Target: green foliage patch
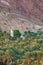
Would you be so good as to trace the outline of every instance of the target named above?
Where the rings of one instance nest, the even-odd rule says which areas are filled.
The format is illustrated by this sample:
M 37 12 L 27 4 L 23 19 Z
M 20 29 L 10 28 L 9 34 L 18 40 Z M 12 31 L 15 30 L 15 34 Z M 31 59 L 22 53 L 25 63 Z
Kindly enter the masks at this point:
M 28 31 L 24 32 L 24 36 L 23 34 L 24 39 L 22 38 L 21 40 L 20 36 L 23 35 L 18 31 L 20 30 L 14 30 L 14 35 L 15 39 L 13 40 L 8 39 L 10 38 L 10 33 L 9 33 L 5 31 L 0 30 L 0 62 L 1 64 L 1 60 L 4 64 L 6 60 L 6 65 L 43 65 L 43 31 L 41 31 L 41 30 L 36 33 Z

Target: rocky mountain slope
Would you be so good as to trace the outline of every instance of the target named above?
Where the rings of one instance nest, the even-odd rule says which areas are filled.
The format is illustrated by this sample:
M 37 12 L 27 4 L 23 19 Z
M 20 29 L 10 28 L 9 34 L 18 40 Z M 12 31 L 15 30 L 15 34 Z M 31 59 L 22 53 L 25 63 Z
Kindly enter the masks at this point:
M 43 0 L 0 0 L 0 28 L 4 29 L 4 30 L 8 29 L 6 30 L 10 29 L 8 30 L 12 29 L 17 28 L 22 31 L 30 29 L 31 31 L 34 27 L 35 30 L 41 28 L 43 28 Z

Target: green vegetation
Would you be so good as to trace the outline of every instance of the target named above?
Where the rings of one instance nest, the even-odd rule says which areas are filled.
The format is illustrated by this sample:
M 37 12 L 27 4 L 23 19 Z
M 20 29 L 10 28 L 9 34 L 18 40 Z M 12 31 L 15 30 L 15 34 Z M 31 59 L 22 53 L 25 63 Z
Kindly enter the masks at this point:
M 28 31 L 25 31 L 23 37 L 25 38 L 23 39 L 20 38 L 21 33 L 17 30 L 14 30 L 14 36 L 17 38 L 15 40 L 11 40 L 9 39 L 10 37 L 10 33 L 9 33 L 5 31 L 0 30 L 0 65 L 43 65 L 43 31 L 39 30 L 38 32 L 37 30 L 37 33 L 32 32 Z
M 21 36 L 21 34 L 19 30 L 14 30 L 14 37 L 16 38 Z

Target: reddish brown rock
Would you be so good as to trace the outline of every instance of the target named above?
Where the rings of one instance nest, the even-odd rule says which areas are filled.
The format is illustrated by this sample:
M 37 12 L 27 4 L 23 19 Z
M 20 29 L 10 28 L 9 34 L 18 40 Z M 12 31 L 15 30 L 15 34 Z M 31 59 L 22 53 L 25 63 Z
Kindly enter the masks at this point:
M 33 16 L 41 20 L 41 21 L 43 21 L 43 0 L 0 0 L 0 3 L 1 1 L 5 1 L 9 3 L 9 7 L 8 8 L 10 12 L 16 12 L 22 14 L 22 15 L 26 15 L 26 16 Z M 3 3 L 4 4 L 4 3 Z M 10 9 L 9 8 L 10 8 Z

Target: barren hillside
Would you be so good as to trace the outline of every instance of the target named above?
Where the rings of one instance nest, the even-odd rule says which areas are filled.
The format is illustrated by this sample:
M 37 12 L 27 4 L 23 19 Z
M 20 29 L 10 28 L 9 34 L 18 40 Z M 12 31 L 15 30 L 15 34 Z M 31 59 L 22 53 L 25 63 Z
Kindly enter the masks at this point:
M 0 28 L 4 29 L 5 30 L 10 30 L 12 27 L 12 29 L 17 28 L 20 30 L 24 31 L 25 30 L 30 29 L 30 30 L 34 28 L 35 26 L 35 30 L 39 28 L 43 28 L 43 0 L 0 0 Z

